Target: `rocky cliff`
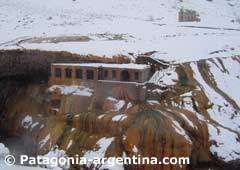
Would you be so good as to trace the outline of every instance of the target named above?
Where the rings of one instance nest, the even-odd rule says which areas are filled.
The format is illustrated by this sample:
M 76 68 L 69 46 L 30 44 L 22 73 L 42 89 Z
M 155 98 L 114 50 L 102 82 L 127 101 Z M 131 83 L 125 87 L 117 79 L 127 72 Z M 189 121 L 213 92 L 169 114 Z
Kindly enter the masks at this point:
M 102 103 L 97 102 L 94 93 L 94 89 L 78 86 L 55 86 L 49 87 L 46 82 L 26 82 L 22 85 L 17 84 L 18 80 L 3 80 L 15 85 L 6 87 L 1 80 L 1 85 L 8 94 L 7 101 L 1 91 L 1 97 L 6 100 L 2 109 L 1 126 L 10 136 L 19 136 L 26 135 L 31 138 L 33 145 L 32 152 L 36 154 L 45 154 L 55 145 L 66 151 L 69 156 L 77 154 L 88 157 L 92 155 L 120 157 L 136 155 L 163 157 L 186 156 L 191 158 L 191 166 L 167 165 L 125 165 L 124 169 L 137 170 L 173 170 L 217 167 L 221 169 L 239 169 L 240 165 L 240 110 L 239 105 L 240 57 L 218 58 L 185 63 L 159 71 L 151 81 L 151 85 L 146 86 L 148 90 L 148 99 L 143 102 L 118 99 L 113 96 L 98 98 Z
M 58 63 L 65 62 L 63 63 L 80 62 L 93 62 L 120 63 L 124 63 L 129 62 L 129 58 L 123 55 L 117 55 L 112 57 L 114 58 L 109 58 L 91 55 L 84 55 L 74 54 L 69 52 L 63 51 L 58 52 L 50 51 L 31 50 L 23 49 L 22 50 L 18 49 L 16 50 L 0 50 L 0 78 L 10 76 L 20 75 L 20 76 L 24 75 L 25 76 L 33 76 L 30 78 L 36 77 L 36 75 L 41 76 L 41 75 L 46 78 L 49 76 L 50 72 L 50 64 L 56 62 L 54 63 Z

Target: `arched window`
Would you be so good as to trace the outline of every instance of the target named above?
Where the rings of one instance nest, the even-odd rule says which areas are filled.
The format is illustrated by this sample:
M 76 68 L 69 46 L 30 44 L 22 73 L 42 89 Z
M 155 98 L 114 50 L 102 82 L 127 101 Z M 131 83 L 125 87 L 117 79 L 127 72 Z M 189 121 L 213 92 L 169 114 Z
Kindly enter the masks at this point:
M 92 70 L 87 70 L 87 79 L 89 80 L 93 80 L 94 78 L 94 71 Z
M 82 69 L 76 69 L 75 72 L 77 80 L 78 79 L 82 79 L 83 77 Z
M 65 71 L 65 77 L 68 78 L 72 78 L 72 70 L 70 68 L 66 68 Z
M 134 78 L 135 80 L 139 80 L 139 73 L 137 72 L 134 73 Z
M 61 68 L 55 68 L 55 77 L 56 77 L 60 78 L 61 76 Z
M 108 78 L 108 70 L 104 70 L 104 78 Z
M 112 78 L 116 79 L 115 78 L 117 77 L 116 72 L 116 70 L 112 70 Z
M 130 80 L 130 76 L 128 71 L 127 70 L 123 70 L 122 72 L 121 70 L 121 81 L 129 81 Z

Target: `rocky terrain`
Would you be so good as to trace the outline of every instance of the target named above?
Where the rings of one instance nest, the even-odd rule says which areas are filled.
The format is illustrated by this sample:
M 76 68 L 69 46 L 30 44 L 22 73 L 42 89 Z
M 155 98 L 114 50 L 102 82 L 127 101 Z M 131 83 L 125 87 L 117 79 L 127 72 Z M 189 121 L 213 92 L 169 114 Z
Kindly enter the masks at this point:
M 225 58 L 216 58 L 178 64 L 162 70 L 151 80 L 152 86 L 147 88 L 148 97 L 145 102 L 124 100 L 112 96 L 95 99 L 94 90 L 87 87 L 69 86 L 49 86 L 47 82 L 47 73 L 43 78 L 36 76 L 39 70 L 32 74 L 4 76 L 0 80 L 1 92 L 1 130 L 11 137 L 20 137 L 30 149 L 31 154 L 35 155 L 46 154 L 57 144 L 69 156 L 77 154 L 90 158 L 92 155 L 120 157 L 136 155 L 149 156 L 154 156 L 161 158 L 168 156 L 185 156 L 190 157 L 192 163 L 188 166 L 160 165 L 125 165 L 119 169 L 143 170 L 152 169 L 162 170 L 199 169 L 210 168 L 223 170 L 228 169 L 240 169 L 240 128 L 239 89 L 240 73 L 239 66 L 240 60 L 239 56 Z M 101 105 L 96 104 L 96 100 L 102 100 Z M 104 169 L 104 165 L 99 165 L 98 169 Z M 74 169 L 79 167 L 70 167 Z
M 187 166 L 160 165 L 156 166 L 147 165 L 110 167 L 103 165 L 82 167 L 83 169 L 144 170 L 240 170 L 240 164 L 240 69 L 239 65 L 240 61 L 240 5 L 239 0 L 106 0 L 90 0 L 86 1 L 74 0 L 9 0 L 0 2 L 0 135 L 0 141 L 8 147 L 11 153 L 17 156 L 24 153 L 31 155 L 52 155 L 56 150 L 64 156 L 71 156 L 77 154 L 90 158 L 94 155 L 101 157 L 123 157 L 135 155 L 163 157 L 170 156 L 186 156 L 191 158 L 191 164 Z M 50 64 L 54 62 L 87 62 L 126 63 L 139 61 L 149 64 L 156 65 L 160 62 L 165 66 L 159 70 L 159 67 L 152 68 L 153 75 L 145 85 L 146 101 L 129 100 L 128 96 L 134 92 L 116 89 L 123 95 L 100 96 L 96 89 L 86 86 L 73 86 L 55 85 L 48 82 L 50 71 Z M 180 21 L 180 11 L 194 13 L 196 20 L 185 17 Z M 148 63 L 138 57 L 144 56 L 150 59 Z M 79 169 L 79 167 L 71 166 L 72 170 Z M 0 169 L 5 167 L 0 162 Z M 11 167 L 17 169 L 21 167 Z

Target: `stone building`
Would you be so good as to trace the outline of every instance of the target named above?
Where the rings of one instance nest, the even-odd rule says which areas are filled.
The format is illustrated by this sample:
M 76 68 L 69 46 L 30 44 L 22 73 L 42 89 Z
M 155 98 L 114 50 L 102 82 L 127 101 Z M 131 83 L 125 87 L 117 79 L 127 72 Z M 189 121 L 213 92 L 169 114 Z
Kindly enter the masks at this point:
M 197 12 L 193 10 L 183 9 L 182 8 L 179 12 L 179 19 L 178 17 L 179 22 L 200 22 L 200 17 L 198 13 L 197 15 Z
M 68 85 L 70 84 L 77 85 L 82 83 L 83 82 L 87 83 L 89 82 L 104 81 L 110 81 L 131 82 L 142 83 L 146 81 L 150 78 L 150 67 L 149 65 L 141 64 L 117 64 L 95 63 L 53 63 L 55 64 L 51 64 L 51 74 L 50 81 L 49 79 L 50 84 L 64 84 Z

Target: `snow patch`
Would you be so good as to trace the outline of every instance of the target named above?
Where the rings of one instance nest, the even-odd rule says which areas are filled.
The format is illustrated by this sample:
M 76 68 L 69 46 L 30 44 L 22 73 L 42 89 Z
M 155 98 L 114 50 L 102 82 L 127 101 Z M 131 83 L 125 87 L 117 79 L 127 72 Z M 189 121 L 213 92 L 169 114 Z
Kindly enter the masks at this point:
M 122 121 L 127 118 L 127 115 L 125 114 L 119 114 L 121 115 L 117 115 L 112 118 L 112 121 L 115 122 Z
M 32 125 L 32 117 L 28 115 L 26 116 L 25 116 L 21 123 L 24 128 L 27 129 Z
M 71 132 L 74 132 L 76 129 L 77 128 L 71 128 Z
M 132 149 L 132 152 L 137 153 L 138 153 L 138 149 L 135 144 Z
M 125 101 L 123 100 L 119 100 L 115 105 L 115 110 L 113 111 L 118 111 L 123 108 L 124 104 L 125 106 Z
M 150 66 L 145 64 L 136 64 L 132 63 L 126 64 L 116 64 L 100 63 L 55 63 L 52 65 L 59 66 L 72 66 L 89 67 L 93 67 L 108 68 L 125 69 L 140 69 L 138 70 L 146 69 L 150 68 Z
M 127 105 L 127 109 L 131 108 L 133 105 L 130 101 Z
M 200 84 L 202 89 L 205 93 L 211 103 L 213 103 L 213 106 L 207 110 L 212 119 L 216 121 L 224 126 L 236 131 L 239 131 L 240 127 L 239 126 L 240 119 L 240 115 L 239 111 L 235 110 L 231 104 L 226 100 L 210 86 L 206 83 L 202 77 L 201 73 L 200 73 L 196 64 L 197 63 L 190 63 L 191 67 L 194 73 L 194 77 Z
M 150 78 L 149 82 L 152 83 L 162 86 L 172 86 L 176 84 L 178 80 L 178 75 L 175 70 L 175 68 L 171 67 L 166 68 L 168 69 L 163 69 L 155 72 L 153 76 Z
M 214 126 L 208 123 L 209 136 L 210 140 L 215 142 L 215 143 L 211 145 L 210 150 L 213 154 L 217 154 L 218 157 L 227 162 L 234 160 L 239 159 L 240 151 L 240 142 L 238 142 L 238 135 L 230 131 L 219 126 L 218 127 L 214 127 Z
M 5 157 L 6 156 L 10 154 L 10 153 L 9 149 L 6 147 L 5 146 L 3 143 L 0 143 L 0 164 L 4 164 L 5 162 L 4 163 Z
M 171 121 L 173 122 L 172 126 L 175 130 L 176 132 L 182 136 L 191 144 L 192 144 L 192 142 L 188 135 L 187 135 L 185 131 L 180 125 L 177 121 L 173 120 Z
M 35 167 L 22 166 L 12 165 L 14 166 L 9 166 L 4 164 L 0 164 L 0 169 L 5 170 L 48 170 L 50 169 Z M 53 170 L 55 170 L 54 168 Z
M 106 114 L 103 114 L 99 116 L 98 115 L 98 119 L 102 119 L 105 115 Z
M 190 126 L 193 128 L 197 129 L 197 128 L 191 120 L 189 120 L 187 116 L 182 113 L 180 114 L 188 124 Z
M 225 68 L 225 70 L 222 66 L 219 60 L 215 59 L 213 59 L 214 63 L 210 62 L 206 62 L 209 64 L 211 73 L 212 73 L 216 83 L 217 83 L 217 86 L 231 98 L 240 106 L 240 97 L 239 93 L 240 77 L 240 71 L 239 62 L 231 58 L 222 58 L 222 63 Z
M 46 136 L 46 137 L 39 142 L 40 148 L 41 148 L 49 141 L 51 136 L 50 133 Z
M 93 90 L 89 88 L 83 86 L 69 85 L 71 86 L 59 85 L 54 85 L 49 88 L 50 93 L 51 92 L 54 92 L 56 90 L 60 90 L 62 95 L 72 95 L 87 96 L 89 97 L 93 95 Z
M 31 132 L 38 124 L 39 126 L 39 122 L 36 122 L 32 124 L 31 127 Z
M 95 147 L 96 148 L 91 151 L 89 151 L 85 152 L 84 156 L 82 157 L 85 157 L 87 159 L 93 159 L 94 157 L 103 158 L 105 157 L 105 153 L 110 144 L 113 142 L 114 138 L 115 137 L 108 138 L 104 137 L 104 138 L 99 139 L 96 144 Z M 87 164 L 89 167 L 92 163 L 93 162 L 88 162 Z M 96 166 L 98 165 L 93 165 Z
M 117 103 L 118 100 L 114 98 L 109 96 L 108 98 L 107 96 L 107 100 L 114 101 L 116 101 Z
M 68 144 L 66 149 L 68 150 L 71 146 L 72 146 L 73 142 L 71 139 Z
M 39 158 L 43 160 L 44 160 L 44 158 L 54 159 L 58 158 L 57 159 L 63 158 L 67 159 L 67 156 L 64 150 L 57 149 L 59 148 L 56 146 L 52 148 L 51 148 L 50 152 L 46 153 L 48 154 L 42 155 L 38 155 Z M 49 162 L 49 164 L 43 166 L 47 168 L 47 169 L 51 169 L 60 168 L 63 170 L 68 170 L 70 167 L 71 166 L 66 163 L 64 164 L 51 164 L 51 162 Z
M 151 105 L 159 105 L 160 104 L 159 101 L 155 100 L 147 100 L 147 103 Z

